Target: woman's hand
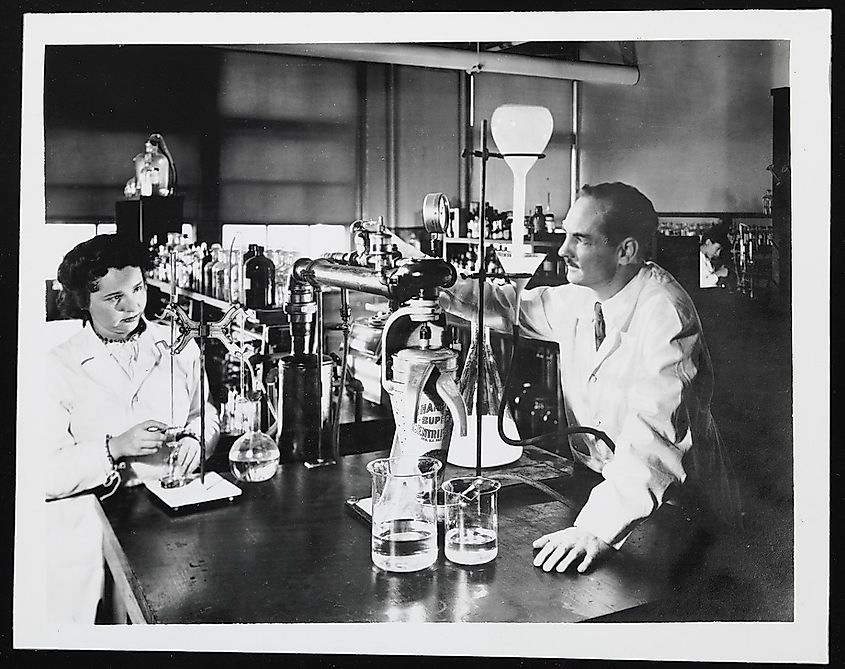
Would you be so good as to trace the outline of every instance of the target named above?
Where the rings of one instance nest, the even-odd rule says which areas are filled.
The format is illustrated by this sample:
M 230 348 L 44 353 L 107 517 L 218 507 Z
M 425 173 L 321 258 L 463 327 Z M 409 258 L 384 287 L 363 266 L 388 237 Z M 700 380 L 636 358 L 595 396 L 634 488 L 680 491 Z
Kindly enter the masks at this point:
M 115 460 L 126 457 L 137 457 L 146 456 L 156 453 L 161 447 L 165 440 L 164 430 L 168 428 L 166 424 L 155 420 L 146 420 L 130 428 L 121 434 L 111 438 L 109 444 L 109 451 Z
M 587 530 L 577 527 L 570 527 L 563 530 L 542 536 L 533 542 L 533 548 L 541 548 L 540 552 L 535 556 L 533 563 L 537 567 L 542 566 L 543 570 L 547 572 L 552 570 L 557 563 L 557 572 L 564 572 L 578 557 L 584 557 L 577 568 L 578 573 L 583 573 L 593 562 L 597 558 L 609 550 L 610 546 Z
M 172 445 L 176 450 L 176 460 L 175 465 L 177 471 L 181 471 L 185 475 L 191 474 L 200 466 L 200 444 L 198 439 L 193 436 L 184 436 L 178 440 L 177 444 Z

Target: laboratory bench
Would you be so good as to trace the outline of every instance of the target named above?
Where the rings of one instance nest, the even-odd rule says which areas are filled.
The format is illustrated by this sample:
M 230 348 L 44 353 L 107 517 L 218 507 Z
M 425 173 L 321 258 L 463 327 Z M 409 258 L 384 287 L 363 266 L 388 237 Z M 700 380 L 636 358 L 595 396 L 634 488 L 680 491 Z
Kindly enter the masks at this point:
M 281 465 L 270 481 L 240 484 L 241 496 L 175 512 L 142 486 L 122 489 L 99 506 L 105 531 L 104 547 L 116 622 L 201 624 L 205 623 L 482 622 L 571 622 L 612 619 L 617 614 L 636 615 L 637 608 L 671 597 L 679 586 L 677 581 L 694 525 L 676 508 L 664 507 L 633 532 L 620 552 L 614 552 L 586 574 L 546 572 L 533 566 L 533 541 L 541 535 L 570 525 L 599 476 L 549 451 L 529 445 L 518 462 L 484 472 L 489 475 L 508 474 L 517 477 L 503 480 L 499 496 L 499 557 L 486 565 L 466 566 L 450 563 L 443 554 L 441 527 L 439 557 L 434 566 L 412 574 L 380 571 L 370 560 L 370 525 L 352 510 L 348 500 L 370 496 L 369 461 L 385 455 L 393 432 L 386 429 L 365 436 L 370 447 L 383 450 L 344 454 L 336 465 L 309 469 L 298 463 Z M 560 498 L 520 481 L 527 479 L 546 483 Z M 472 470 L 448 465 L 444 477 L 472 474 Z M 210 467 L 232 482 L 223 457 Z

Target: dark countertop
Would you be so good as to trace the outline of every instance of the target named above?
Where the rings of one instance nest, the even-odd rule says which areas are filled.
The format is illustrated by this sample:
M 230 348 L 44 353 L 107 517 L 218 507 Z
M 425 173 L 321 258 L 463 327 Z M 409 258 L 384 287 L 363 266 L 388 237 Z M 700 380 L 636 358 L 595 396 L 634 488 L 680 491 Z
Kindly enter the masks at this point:
M 473 568 L 447 562 L 441 548 L 437 563 L 427 570 L 406 574 L 384 573 L 371 563 L 369 525 L 346 509 L 347 498 L 370 496 L 370 479 L 365 463 L 385 453 L 362 453 L 343 456 L 337 465 L 309 470 L 298 464 L 282 465 L 271 480 L 260 483 L 239 483 L 244 493 L 233 500 L 172 512 L 142 486 L 122 490 L 104 502 L 104 511 L 132 573 L 130 579 L 152 623 L 356 622 L 423 621 L 574 622 L 608 615 L 661 599 L 670 592 L 678 538 L 689 527 L 677 509 L 663 509 L 634 532 L 623 548 L 585 575 L 548 573 L 532 566 L 532 541 L 543 534 L 569 525 L 598 477 L 547 451 L 529 446 L 518 463 L 490 473 L 515 472 L 546 483 L 567 498 L 567 505 L 528 485 L 508 481 L 499 493 L 499 555 L 493 562 Z M 445 477 L 472 472 L 449 466 Z

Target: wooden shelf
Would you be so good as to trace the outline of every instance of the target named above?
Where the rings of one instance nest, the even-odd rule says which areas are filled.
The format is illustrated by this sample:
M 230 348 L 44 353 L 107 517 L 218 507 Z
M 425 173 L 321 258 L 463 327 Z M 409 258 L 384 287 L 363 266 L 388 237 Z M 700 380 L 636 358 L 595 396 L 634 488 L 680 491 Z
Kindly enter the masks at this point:
M 561 239 L 536 240 L 525 242 L 526 245 L 530 246 L 547 247 L 551 248 L 558 247 L 564 242 L 565 235 L 555 235 Z M 457 237 L 444 237 L 444 243 L 479 244 L 479 238 Z M 512 240 L 505 240 L 484 238 L 485 244 L 508 245 L 513 244 Z
M 225 312 L 234 304 L 232 303 L 186 289 L 177 287 L 176 292 L 177 297 L 184 297 L 199 302 L 201 302 Z M 233 330 L 241 334 L 247 339 L 262 341 L 264 338 L 264 334 L 255 332 L 245 328 L 241 328 L 233 325 Z M 170 295 L 170 283 L 161 280 L 148 278 L 147 284 L 156 287 L 166 295 Z M 254 310 L 250 309 L 244 309 L 246 315 L 246 319 L 251 325 L 260 326 L 265 324 L 260 323 Z M 289 327 L 288 323 L 283 323 L 274 327 Z
M 179 287 L 176 287 L 176 295 L 186 297 L 210 305 L 223 311 L 227 311 L 231 305 L 229 302 Z M 171 285 L 167 282 L 155 279 L 147 279 L 147 283 L 157 288 L 167 295 L 169 295 L 171 290 Z

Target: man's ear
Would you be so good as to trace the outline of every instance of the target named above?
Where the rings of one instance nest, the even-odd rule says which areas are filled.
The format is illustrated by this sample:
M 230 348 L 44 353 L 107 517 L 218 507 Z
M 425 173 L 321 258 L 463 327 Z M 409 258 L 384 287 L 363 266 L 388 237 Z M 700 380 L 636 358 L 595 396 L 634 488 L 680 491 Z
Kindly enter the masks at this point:
M 626 237 L 619 245 L 617 250 L 619 265 L 625 265 L 630 264 L 636 260 L 638 256 L 639 246 L 638 241 L 632 237 Z

